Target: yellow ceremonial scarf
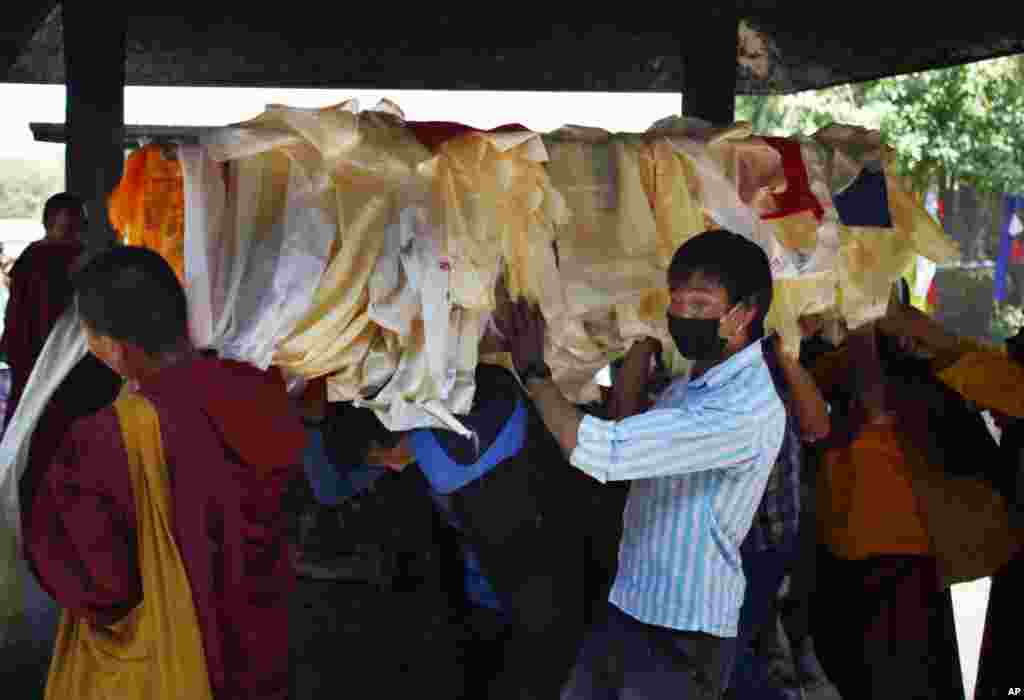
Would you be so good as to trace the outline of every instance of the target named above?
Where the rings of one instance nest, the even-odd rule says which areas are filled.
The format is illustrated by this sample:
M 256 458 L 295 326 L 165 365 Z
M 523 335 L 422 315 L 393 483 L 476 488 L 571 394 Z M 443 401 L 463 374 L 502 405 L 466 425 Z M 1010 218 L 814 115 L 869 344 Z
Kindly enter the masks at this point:
M 81 700 L 148 700 L 213 699 L 192 592 L 171 528 L 169 485 L 158 417 L 153 406 L 141 395 L 123 392 L 115 404 L 128 456 L 136 506 L 138 553 L 144 600 L 124 618 L 111 626 L 100 626 L 84 618 L 63 611 L 45 695 L 47 700 L 74 698 Z

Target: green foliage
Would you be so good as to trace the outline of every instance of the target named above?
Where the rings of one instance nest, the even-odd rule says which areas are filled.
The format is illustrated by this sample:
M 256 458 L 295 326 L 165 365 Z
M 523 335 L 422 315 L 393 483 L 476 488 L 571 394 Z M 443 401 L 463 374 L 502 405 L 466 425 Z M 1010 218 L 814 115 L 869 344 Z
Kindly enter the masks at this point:
M 1024 307 L 996 303 L 990 323 L 990 334 L 993 341 L 1000 344 L 1004 343 L 1007 339 L 1015 335 L 1024 325 Z
M 1004 61 L 958 66 L 953 68 L 878 81 L 873 88 L 873 97 L 890 104 L 880 125 L 883 135 L 897 150 L 899 168 L 922 189 L 934 183 L 949 189 L 959 184 L 968 184 L 983 192 L 1011 192 L 1024 190 L 1024 85 L 1016 76 L 1016 65 Z
M 738 96 L 736 103 L 736 120 L 750 121 L 757 133 L 782 136 L 810 134 L 832 123 L 846 123 L 877 130 L 880 126 L 881 114 L 877 100 L 865 99 L 865 87 L 861 85 L 846 85 L 837 87 L 785 96 Z
M 752 123 L 755 133 L 773 136 L 783 136 L 788 135 L 786 127 L 787 109 L 780 96 L 737 96 L 735 111 L 737 121 L 746 121 Z
M 0 160 L 0 219 L 11 218 L 21 218 L 36 219 L 40 218 L 45 201 L 52 195 L 63 190 L 64 176 L 62 162 L 42 162 L 19 160 Z
M 899 172 L 911 178 L 919 192 L 936 185 L 949 189 L 966 183 L 983 192 L 1024 192 L 1024 60 L 1019 56 L 787 96 L 742 96 L 736 99 L 736 119 L 750 121 L 758 133 L 776 135 L 811 134 L 830 123 L 843 123 L 881 130 L 885 141 L 896 149 Z

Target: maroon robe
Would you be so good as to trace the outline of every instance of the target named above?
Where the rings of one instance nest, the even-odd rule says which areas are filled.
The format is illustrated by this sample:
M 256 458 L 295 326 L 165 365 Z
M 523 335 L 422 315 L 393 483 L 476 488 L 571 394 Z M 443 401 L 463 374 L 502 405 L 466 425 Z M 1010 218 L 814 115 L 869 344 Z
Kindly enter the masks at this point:
M 292 559 L 283 535 L 282 491 L 299 470 L 306 436 L 277 372 L 264 373 L 240 363 L 198 358 L 166 369 L 142 383 L 140 391 L 153 403 L 159 416 L 170 479 L 174 536 L 187 571 L 200 626 L 212 688 L 218 700 L 287 698 L 289 686 L 288 597 L 294 584 Z M 111 406 L 74 424 L 41 481 L 25 533 L 28 557 L 43 586 L 63 607 L 102 623 L 117 619 L 140 601 L 142 593 L 136 556 L 135 507 L 124 444 L 115 410 Z
M 77 243 L 43 240 L 31 243 L 19 256 L 11 271 L 10 295 L 6 309 L 3 335 L 0 339 L 0 352 L 4 353 L 11 368 L 12 378 L 4 425 L 8 424 L 16 408 L 37 359 L 55 323 L 67 307 L 74 294 L 69 274 L 71 267 L 83 251 L 83 247 Z
M 68 306 L 73 296 L 70 271 L 84 249 L 79 243 L 43 240 L 31 243 L 19 257 L 12 270 L 10 297 L 6 310 L 4 331 L 0 345 L 11 367 L 12 379 L 4 420 L 4 431 L 13 416 L 37 360 L 55 323 Z M 73 369 L 51 398 L 39 420 L 31 440 L 27 467 L 20 483 L 23 523 L 31 506 L 36 487 L 71 424 L 113 402 L 121 385 L 119 377 L 91 355 L 87 355 Z
M 75 421 L 112 404 L 117 396 L 122 384 L 121 378 L 91 354 L 86 354 L 72 369 L 48 402 L 31 437 L 26 468 L 20 482 L 20 499 L 23 528 L 27 527 L 35 494 L 40 481 L 61 445 L 66 434 Z

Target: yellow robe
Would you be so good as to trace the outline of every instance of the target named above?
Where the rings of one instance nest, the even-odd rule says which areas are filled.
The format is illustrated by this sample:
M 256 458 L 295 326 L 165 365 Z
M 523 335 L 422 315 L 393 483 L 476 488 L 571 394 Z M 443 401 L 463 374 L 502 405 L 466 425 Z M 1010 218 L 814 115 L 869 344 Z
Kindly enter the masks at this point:
M 148 700 L 213 699 L 200 629 L 190 584 L 172 533 L 170 491 L 158 417 L 153 406 L 142 396 L 124 392 L 115 404 L 129 458 L 132 487 L 136 502 L 139 563 L 144 600 L 124 618 L 108 627 L 63 611 L 45 695 L 48 700 Z

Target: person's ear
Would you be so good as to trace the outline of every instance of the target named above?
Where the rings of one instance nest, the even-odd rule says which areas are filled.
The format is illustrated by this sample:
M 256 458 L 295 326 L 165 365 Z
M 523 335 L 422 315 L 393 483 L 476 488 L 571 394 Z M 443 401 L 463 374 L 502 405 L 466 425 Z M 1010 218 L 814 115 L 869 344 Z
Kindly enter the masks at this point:
M 122 376 L 126 376 L 126 348 L 124 344 L 106 335 L 91 333 L 88 342 L 90 352 L 111 369 Z
M 734 339 L 744 331 L 750 327 L 757 313 L 757 306 L 741 300 L 733 309 L 726 320 L 725 327 L 721 329 L 723 336 L 730 341 Z

